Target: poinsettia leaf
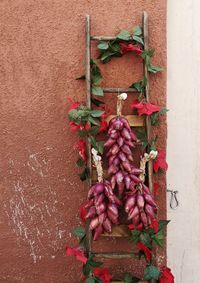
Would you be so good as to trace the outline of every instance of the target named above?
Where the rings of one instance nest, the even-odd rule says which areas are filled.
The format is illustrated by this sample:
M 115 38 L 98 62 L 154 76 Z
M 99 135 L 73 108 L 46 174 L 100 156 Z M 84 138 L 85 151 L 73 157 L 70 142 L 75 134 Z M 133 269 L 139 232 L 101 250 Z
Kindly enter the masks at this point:
M 160 272 L 158 268 L 156 266 L 150 265 L 146 267 L 144 271 L 144 279 L 147 280 L 155 279 L 158 280 Z
M 86 232 L 84 228 L 80 226 L 81 227 L 77 227 L 73 230 L 73 234 L 78 237 L 81 238 L 83 238 L 86 234 Z
M 101 126 L 94 126 L 96 127 L 91 127 L 89 131 L 91 133 L 94 135 L 97 135 L 99 131 L 100 127 Z
M 154 126 L 158 126 L 159 124 L 159 112 L 155 112 L 153 113 L 152 113 L 150 117 L 151 121 L 151 125 Z
M 90 256 L 87 263 L 92 267 L 99 267 L 104 263 L 100 262 L 94 260 L 94 256 Z
M 109 59 L 110 61 L 111 56 L 115 54 L 115 52 L 108 50 L 107 49 L 104 53 L 103 51 L 100 58 L 102 62 L 103 60 L 103 63 L 107 62 L 105 63 L 109 62 L 105 60 Z
M 122 30 L 117 36 L 117 38 L 123 40 L 127 41 L 130 40 L 131 35 L 130 34 L 127 30 Z
M 94 117 L 101 117 L 102 115 L 105 111 L 99 110 L 92 110 L 91 112 L 91 116 Z
M 162 108 L 159 112 L 160 115 L 165 115 L 169 110 L 166 108 Z
M 94 147 L 96 146 L 96 140 L 94 136 L 89 136 L 88 139 L 89 143 Z
M 80 157 L 76 162 L 76 165 L 79 167 L 83 167 L 85 165 L 85 161 Z
M 98 283 L 103 283 L 103 282 L 100 278 L 95 276 L 94 279 L 95 277 L 95 282 Z
M 95 146 L 97 151 L 102 155 L 104 151 L 104 142 L 102 141 L 98 141 L 97 143 L 96 141 L 96 146 Z
M 147 70 L 152 73 L 156 73 L 164 70 L 161 68 L 162 67 L 151 65 L 152 64 L 148 65 Z
M 141 36 L 142 34 L 142 28 L 139 26 L 135 26 L 133 29 L 133 34 L 136 36 Z
M 86 76 L 84 75 L 81 76 L 76 78 L 76 80 L 85 80 L 86 78 Z
M 144 45 L 144 43 L 143 38 L 136 35 L 133 35 L 133 40 L 143 45 Z
M 123 277 L 123 279 L 124 283 L 136 283 L 140 281 L 140 279 L 136 277 L 134 277 L 129 273 L 125 273 Z
M 121 55 L 120 50 L 120 46 L 118 42 L 111 42 L 109 45 L 110 50 L 114 52 L 116 56 L 116 53 L 120 53 L 118 54 Z
M 94 125 L 99 126 L 100 123 L 99 120 L 95 119 L 94 118 L 90 116 L 88 119 L 90 123 Z
M 133 243 L 137 243 L 139 240 L 139 236 L 140 238 L 141 231 L 134 229 L 136 230 L 132 230 L 131 233 L 131 240 Z
M 105 50 L 107 50 L 109 47 L 109 45 L 107 41 L 102 41 L 97 45 L 98 49 Z
M 151 248 L 152 244 L 151 246 L 151 238 L 149 234 L 144 232 L 143 231 L 140 235 L 140 241 L 146 246 L 150 248 Z
M 78 174 L 82 182 L 83 181 L 84 181 L 89 178 L 90 174 L 89 168 L 86 167 L 82 172 L 83 173 Z
M 82 271 L 84 276 L 88 276 L 91 270 L 91 268 L 89 264 L 88 265 L 88 261 L 83 267 Z
M 86 137 L 88 133 L 88 131 L 86 130 L 78 130 L 78 134 L 80 138 Z
M 94 98 L 91 98 L 91 102 L 95 105 L 99 107 L 100 105 L 105 104 L 104 102 Z
M 101 87 L 97 86 L 92 86 L 92 94 L 98 96 L 103 96 L 104 94 L 103 89 Z
M 153 240 L 158 246 L 163 247 L 164 243 L 164 235 L 163 230 L 160 230 L 160 231 L 153 235 L 152 238 Z
M 170 221 L 171 220 L 159 220 L 159 230 L 161 230 L 166 226 L 167 226 Z
M 94 277 L 90 277 L 86 279 L 86 283 L 95 283 L 95 278 Z

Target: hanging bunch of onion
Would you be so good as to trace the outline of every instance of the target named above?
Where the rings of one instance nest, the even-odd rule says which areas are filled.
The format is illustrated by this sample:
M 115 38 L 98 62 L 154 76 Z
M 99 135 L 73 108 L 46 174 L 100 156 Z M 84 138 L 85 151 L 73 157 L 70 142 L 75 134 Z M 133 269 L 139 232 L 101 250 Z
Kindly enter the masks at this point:
M 108 170 L 108 174 L 112 176 L 111 179 L 111 185 L 113 189 L 117 186 L 119 195 L 123 193 L 125 188 L 128 190 L 132 188 L 133 190 L 135 185 L 142 181 L 137 177 L 141 172 L 141 170 L 136 168 L 133 164 L 133 159 L 132 150 L 135 146 L 135 143 L 137 139 L 135 135 L 132 131 L 128 121 L 125 117 L 117 116 L 110 121 L 109 126 L 108 133 L 109 137 L 107 141 L 105 142 L 104 146 L 108 148 L 108 151 L 106 155 L 108 158 L 109 165 Z
M 149 189 L 145 184 L 142 183 L 138 185 L 135 185 L 135 188 L 126 193 L 125 198 L 124 196 L 125 204 L 125 210 L 128 214 L 128 220 L 132 220 L 132 222 L 136 228 L 141 229 L 149 227 L 151 225 L 152 221 L 155 217 L 157 212 L 157 207 L 152 194 Z
M 90 230 L 94 230 L 94 240 L 97 240 L 98 238 L 104 231 L 110 233 L 112 232 L 112 224 L 119 224 L 118 215 L 119 217 L 118 208 L 121 204 L 121 202 L 114 193 L 112 189 L 110 181 L 106 180 L 101 181 L 103 182 L 98 182 L 91 187 L 88 193 L 88 202 L 85 207 L 89 210 L 85 218 L 89 218 L 91 221 L 89 226 Z

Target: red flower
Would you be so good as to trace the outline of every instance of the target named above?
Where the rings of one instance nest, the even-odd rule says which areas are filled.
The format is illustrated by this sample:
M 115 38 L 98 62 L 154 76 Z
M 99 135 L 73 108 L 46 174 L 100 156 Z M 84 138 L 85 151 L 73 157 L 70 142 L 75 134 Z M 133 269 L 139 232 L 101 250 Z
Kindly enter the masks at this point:
M 100 278 L 101 279 L 103 283 L 109 283 L 111 281 L 112 277 L 110 274 L 108 269 L 106 268 L 94 268 L 93 272 L 94 276 L 96 276 Z
M 120 49 L 123 55 L 124 54 L 130 52 L 134 52 L 138 55 L 140 55 L 142 53 L 142 49 L 138 46 L 137 45 L 133 45 L 132 43 L 127 44 L 129 45 L 122 43 L 120 43 Z
M 139 242 L 136 244 L 139 250 L 144 252 L 144 253 L 146 257 L 147 261 L 150 261 L 152 257 L 152 252 L 147 246 L 146 247 L 143 243 Z
M 159 283 L 174 283 L 174 277 L 172 273 L 171 274 L 171 269 L 167 267 L 163 266 L 161 270 L 161 274 L 159 278 Z
M 80 218 L 82 222 L 86 222 L 86 219 L 87 211 L 85 207 L 85 204 L 82 204 L 80 207 Z
M 129 224 L 128 227 L 129 230 L 134 230 L 135 229 L 135 225 L 133 224 Z
M 153 229 L 151 228 L 153 228 L 155 233 L 157 233 L 159 230 L 159 224 L 157 220 L 158 219 L 153 218 L 155 219 L 152 219 L 152 222 L 149 228 Z
M 144 115 L 151 115 L 152 113 L 160 111 L 161 107 L 160 106 L 149 103 L 145 103 L 141 101 L 135 100 L 133 104 L 132 103 L 131 107 L 137 109 L 139 116 Z
M 80 125 L 79 125 L 74 122 L 70 122 L 70 126 L 72 131 L 76 131 L 80 129 Z
M 154 195 L 157 196 L 158 194 L 158 190 L 160 187 L 161 186 L 157 183 L 154 183 L 153 186 L 154 191 Z
M 66 249 L 66 255 L 69 256 L 74 255 L 78 261 L 80 261 L 85 264 L 86 264 L 87 260 L 87 257 L 85 256 L 83 251 L 78 248 L 74 248 L 68 247 Z
M 77 149 L 79 153 L 79 154 L 84 161 L 86 161 L 86 144 L 85 140 L 81 139 L 74 145 L 74 149 Z
M 135 229 L 141 231 L 145 228 L 144 227 L 142 223 L 140 223 L 140 224 L 136 226 L 133 224 L 129 224 L 128 227 L 129 230 L 134 230 Z
M 73 109 L 77 109 L 80 105 L 82 103 L 78 102 L 74 102 L 69 96 L 68 100 L 70 104 L 69 111 Z
M 165 159 L 166 156 L 166 152 L 163 150 L 159 149 L 158 152 L 157 158 L 153 161 L 153 167 L 155 172 L 157 173 L 159 169 L 162 169 L 166 171 L 168 169 L 168 165 Z

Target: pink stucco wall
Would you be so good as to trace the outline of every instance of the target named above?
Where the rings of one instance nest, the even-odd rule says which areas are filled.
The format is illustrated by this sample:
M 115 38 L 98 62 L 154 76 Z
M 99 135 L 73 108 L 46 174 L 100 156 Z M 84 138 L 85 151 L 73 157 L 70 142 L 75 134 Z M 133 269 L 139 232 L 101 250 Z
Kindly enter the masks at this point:
M 76 77 L 84 73 L 84 60 L 85 44 L 84 31 L 85 15 L 90 13 L 92 21 L 92 34 L 114 35 L 121 29 L 130 29 L 135 25 L 141 22 L 142 11 L 146 10 L 149 14 L 150 20 L 150 45 L 156 48 L 155 63 L 165 67 L 166 59 L 166 32 L 165 28 L 166 14 L 166 0 L 137 1 L 131 0 L 117 1 L 103 0 L 99 1 L 89 0 L 1 0 L 0 5 L 0 16 L 1 20 L 0 29 L 0 106 L 1 112 L 0 127 L 1 131 L 0 172 L 1 176 L 0 187 L 0 282 L 13 283 L 17 282 L 34 283 L 78 283 L 80 278 L 80 264 L 71 258 L 65 258 L 65 245 L 76 245 L 76 240 L 71 237 L 71 229 L 79 224 L 78 208 L 86 196 L 83 186 L 76 174 L 77 170 L 75 167 L 76 153 L 72 150 L 76 137 L 70 133 L 66 117 L 66 101 L 69 96 L 75 99 L 85 101 L 85 87 L 84 82 L 75 81 Z M 131 54 L 125 58 L 116 59 L 103 68 L 105 86 L 113 86 L 126 87 L 136 80 L 140 78 L 140 70 L 133 65 L 138 63 Z M 161 105 L 165 105 L 165 73 L 152 78 L 151 87 L 152 101 Z M 112 265 L 112 271 L 117 274 L 132 268 L 130 264 L 119 263 L 115 261 Z M 165 214 L 165 182 L 162 178 L 161 182 L 160 204 L 162 218 Z M 158 129 L 161 137 L 159 144 L 165 147 L 166 133 L 166 127 L 164 125 Z M 105 100 L 110 104 L 111 96 Z M 160 262 L 164 261 L 161 253 Z

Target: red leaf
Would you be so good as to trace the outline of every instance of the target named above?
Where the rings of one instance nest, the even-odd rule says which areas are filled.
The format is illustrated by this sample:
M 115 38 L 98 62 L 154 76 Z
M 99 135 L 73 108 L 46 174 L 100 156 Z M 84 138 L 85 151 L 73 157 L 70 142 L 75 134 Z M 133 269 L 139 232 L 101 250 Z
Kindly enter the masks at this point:
M 80 125 L 78 125 L 74 122 L 70 122 L 70 126 L 72 131 L 76 131 L 80 129 Z
M 79 154 L 84 161 L 86 161 L 87 157 L 86 159 L 86 144 L 85 140 L 81 139 L 79 139 L 79 141 L 74 145 L 74 149 L 78 150 Z
M 66 249 L 66 255 L 69 256 L 74 255 L 78 261 L 80 261 L 85 264 L 86 264 L 87 260 L 87 257 L 85 256 L 83 251 L 78 248 L 74 248 L 68 247 Z
M 155 172 L 157 173 L 159 169 L 162 169 L 166 171 L 168 169 L 168 165 L 165 159 L 166 154 L 164 150 L 159 149 L 158 152 L 157 158 L 153 161 L 153 167 Z
M 138 55 L 140 55 L 142 52 L 142 50 L 139 46 L 135 45 L 134 45 L 131 43 L 128 44 L 120 43 L 120 49 L 123 55 L 124 54 L 130 52 L 134 52 Z
M 86 219 L 87 211 L 85 207 L 85 204 L 82 204 L 80 208 L 80 218 L 82 222 L 86 222 Z
M 107 131 L 108 125 L 107 120 L 106 122 L 103 118 L 100 122 L 100 126 L 99 131 L 98 133 L 102 133 Z
M 158 194 L 158 190 L 160 187 L 161 186 L 157 183 L 154 183 L 153 186 L 154 191 L 154 195 L 157 196 Z
M 140 251 L 143 251 L 146 257 L 147 261 L 150 261 L 152 257 L 152 251 L 146 246 L 142 243 L 140 242 L 139 241 L 136 245 Z
M 80 105 L 82 103 L 78 102 L 73 101 L 70 97 L 68 98 L 67 98 L 70 104 L 69 111 L 73 109 L 77 109 Z
M 158 219 L 153 218 L 155 219 L 152 219 L 152 224 L 151 225 L 153 229 L 154 227 L 154 231 L 156 234 L 159 230 L 159 224 L 157 220 Z
M 133 224 L 129 224 L 128 227 L 129 230 L 134 230 L 135 229 L 135 225 Z
M 160 111 L 161 107 L 160 106 L 149 103 L 145 103 L 141 101 L 135 100 L 133 104 L 132 103 L 131 107 L 137 109 L 138 113 L 139 116 L 144 115 L 151 115 L 152 113 Z
M 163 266 L 161 270 L 161 274 L 159 278 L 159 283 L 174 283 L 174 277 L 172 273 L 170 268 Z
M 94 268 L 93 273 L 93 274 L 101 279 L 103 283 L 109 283 L 111 281 L 112 277 L 110 274 L 109 270 L 106 268 Z

